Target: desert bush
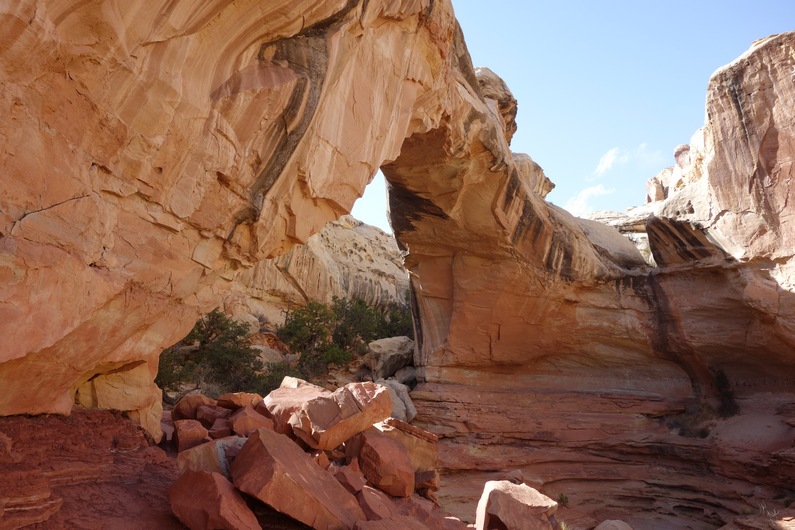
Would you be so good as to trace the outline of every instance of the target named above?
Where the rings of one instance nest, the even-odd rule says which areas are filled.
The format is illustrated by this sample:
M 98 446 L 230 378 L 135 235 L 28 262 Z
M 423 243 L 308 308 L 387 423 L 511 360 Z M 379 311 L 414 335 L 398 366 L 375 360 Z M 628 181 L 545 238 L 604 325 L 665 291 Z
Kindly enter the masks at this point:
M 212 388 L 214 394 L 235 391 L 259 391 L 262 384 L 260 373 L 264 367 L 257 350 L 251 348 L 247 338 L 248 332 L 247 324 L 238 322 L 222 313 L 217 308 L 201 317 L 188 335 L 176 344 L 163 351 L 160 357 L 159 370 L 155 381 L 164 391 L 177 392 L 184 391 L 186 386 L 192 385 L 196 388 Z
M 356 355 L 363 355 L 367 350 L 367 344 L 376 339 L 399 335 L 413 336 L 413 324 L 408 306 L 392 302 L 383 309 L 374 308 L 361 300 L 348 300 L 334 297 L 331 307 L 315 302 L 311 302 L 305 306 L 289 311 L 286 316 L 284 325 L 277 330 L 278 337 L 289 346 L 292 351 L 301 355 L 298 365 L 299 371 L 308 376 L 317 375 L 328 370 L 329 365 L 345 365 Z

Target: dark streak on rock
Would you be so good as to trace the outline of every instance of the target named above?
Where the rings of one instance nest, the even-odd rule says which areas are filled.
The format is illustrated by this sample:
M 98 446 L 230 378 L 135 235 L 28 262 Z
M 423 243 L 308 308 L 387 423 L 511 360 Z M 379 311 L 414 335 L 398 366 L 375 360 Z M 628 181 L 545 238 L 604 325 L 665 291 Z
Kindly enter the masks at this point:
M 235 222 L 227 237 L 228 242 L 240 224 L 254 222 L 259 219 L 265 197 L 282 173 L 304 135 L 317 110 L 328 67 L 328 50 L 326 38 L 326 31 L 345 16 L 358 4 L 358 0 L 349 0 L 344 8 L 331 16 L 305 29 L 296 36 L 263 43 L 258 54 L 258 60 L 285 64 L 296 73 L 298 77 L 289 101 L 280 119 L 283 131 L 272 155 L 256 178 L 251 190 L 251 205 L 236 214 Z
M 387 180 L 391 224 L 397 240 L 399 248 L 403 251 L 407 250 L 401 241 L 401 235 L 406 232 L 414 230 L 414 223 L 425 217 L 433 217 L 443 220 L 449 219 L 446 213 L 438 206 L 428 199 L 420 196 L 410 190 L 395 183 Z
M 655 353 L 669 360 L 681 369 L 688 377 L 695 398 L 699 399 L 703 397 L 703 390 L 699 371 L 695 365 L 696 357 L 691 348 L 687 348 L 682 332 L 672 317 L 673 313 L 670 301 L 658 281 L 656 275 L 650 273 L 636 291 L 639 296 L 647 301 L 653 313 L 653 320 L 649 339 Z
M 659 267 L 671 265 L 678 261 L 672 259 L 671 249 L 675 252 L 682 262 L 693 262 L 716 257 L 721 258 L 727 258 L 726 253 L 710 241 L 701 227 L 695 226 L 688 222 L 669 218 L 660 218 L 652 216 L 646 223 L 646 230 L 648 235 L 650 248 L 655 261 Z

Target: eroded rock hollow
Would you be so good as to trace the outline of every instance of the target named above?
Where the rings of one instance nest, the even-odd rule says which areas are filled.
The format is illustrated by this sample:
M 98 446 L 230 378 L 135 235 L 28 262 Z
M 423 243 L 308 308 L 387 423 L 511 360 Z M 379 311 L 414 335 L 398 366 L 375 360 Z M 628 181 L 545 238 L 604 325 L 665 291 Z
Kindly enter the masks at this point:
M 269 1 L 198 2 L 133 1 L 115 3 L 32 0 L 0 5 L 0 154 L 3 171 L 0 195 L 0 414 L 68 413 L 79 396 L 88 404 L 129 411 L 157 438 L 161 394 L 153 383 L 159 351 L 185 335 L 198 315 L 246 282 L 256 262 L 282 254 L 349 210 L 379 166 L 389 180 L 391 221 L 410 270 L 418 343 L 415 362 L 424 381 L 413 394 L 423 424 L 440 435 L 445 476 L 441 501 L 471 515 L 485 479 L 519 469 L 526 482 L 567 498 L 583 517 L 633 514 L 643 529 L 678 521 L 706 529 L 748 509 L 753 498 L 785 499 L 793 480 L 793 395 L 795 317 L 792 206 L 794 34 L 770 37 L 713 76 L 708 92 L 706 125 L 689 150 L 677 150 L 678 181 L 652 186 L 657 203 L 635 229 L 646 233 L 656 265 L 652 267 L 625 236 L 602 224 L 576 218 L 542 199 L 553 186 L 530 157 L 510 152 L 517 103 L 501 80 L 487 69 L 474 70 L 449 1 Z M 729 385 L 742 414 L 712 422 Z M 707 425 L 706 438 L 683 436 L 671 418 Z

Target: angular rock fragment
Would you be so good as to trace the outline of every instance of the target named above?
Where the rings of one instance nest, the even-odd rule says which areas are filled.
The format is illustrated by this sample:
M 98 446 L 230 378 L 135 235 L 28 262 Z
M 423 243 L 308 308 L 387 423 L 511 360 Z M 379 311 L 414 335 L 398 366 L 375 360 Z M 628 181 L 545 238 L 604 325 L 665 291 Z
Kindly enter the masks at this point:
M 264 398 L 263 402 L 256 407 L 257 411 L 264 415 L 269 415 L 274 423 L 274 430 L 279 433 L 292 435 L 292 428 L 289 423 L 291 416 L 305 403 L 320 396 L 331 396 L 331 392 L 323 388 L 293 377 L 285 377 L 280 386 Z
M 318 530 L 344 528 L 352 528 L 356 521 L 366 519 L 355 497 L 346 490 L 331 474 L 316 464 L 310 455 L 304 452 L 289 438 L 268 429 L 260 429 L 252 434 L 232 464 L 231 471 L 235 486 L 240 490 L 258 499 L 279 511 Z
M 216 405 L 216 400 L 213 399 L 198 393 L 193 393 L 185 396 L 177 402 L 172 411 L 171 416 L 174 421 L 184 419 L 196 419 L 196 415 L 199 407 L 203 405 L 208 405 L 212 406 Z
M 506 529 L 552 530 L 553 527 L 548 518 L 557 511 L 558 503 L 534 489 L 524 484 L 514 484 L 508 481 L 488 481 L 485 486 L 483 493 L 478 504 L 476 515 L 476 530 Z
M 255 407 L 263 401 L 263 397 L 257 393 L 239 392 L 222 394 L 217 400 L 217 406 L 229 409 L 233 411 L 248 405 Z
M 400 336 L 381 339 L 368 343 L 368 347 L 367 360 L 370 366 L 374 379 L 385 379 L 395 374 L 395 372 L 411 363 L 413 359 L 414 349 L 414 341 L 405 336 Z
M 439 478 L 437 467 L 439 456 L 438 437 L 434 434 L 395 418 L 390 418 L 373 426 L 386 436 L 400 443 L 407 450 L 410 461 L 415 473 L 415 490 L 419 491 L 426 495 L 439 489 Z
M 255 516 L 240 495 L 226 478 L 217 473 L 188 470 L 171 486 L 168 493 L 170 504 L 175 515 L 191 530 L 257 530 L 261 528 Z
M 213 439 L 217 439 L 226 437 L 232 435 L 232 431 L 230 421 L 227 419 L 218 418 L 213 424 L 209 431 L 208 430 L 209 436 Z
M 229 418 L 231 412 L 229 409 L 218 406 L 206 405 L 200 405 L 197 409 L 195 419 L 199 421 L 205 428 L 210 429 L 214 424 L 216 420 Z
M 177 463 L 181 473 L 187 470 L 213 472 L 220 473 L 231 480 L 229 468 L 231 463 L 240 451 L 247 440 L 245 437 L 229 436 L 198 445 L 179 453 L 177 457 Z
M 273 429 L 274 425 L 272 421 L 264 416 L 255 411 L 253 407 L 247 405 L 233 413 L 229 419 L 231 429 L 236 434 L 242 436 L 247 436 L 258 429 L 262 428 Z
M 190 419 L 178 420 L 174 422 L 175 429 L 174 436 L 174 440 L 178 453 L 208 441 L 208 430 L 202 426 L 199 421 Z
M 373 520 L 390 519 L 397 513 L 397 509 L 390 497 L 379 490 L 366 485 L 356 494 L 359 504 L 368 520 Z
M 329 469 L 337 480 L 351 493 L 355 495 L 360 492 L 367 482 L 364 476 L 360 470 L 357 462 L 355 459 L 351 464 L 343 466 L 333 466 Z
M 391 417 L 408 422 L 412 421 L 417 415 L 416 409 L 410 397 L 408 387 L 392 378 L 385 380 L 378 380 L 377 384 L 385 386 L 389 391 L 392 403 Z
M 392 408 L 391 399 L 387 389 L 370 382 L 351 383 L 328 395 L 322 395 L 304 403 L 294 412 L 289 421 L 295 435 L 311 447 L 327 450 L 332 450 L 357 434 L 369 428 L 374 424 L 390 416 Z
M 371 484 L 388 494 L 397 497 L 410 497 L 414 491 L 415 481 L 414 469 L 406 449 L 403 445 L 385 435 L 376 429 L 372 428 L 364 433 L 359 458 L 360 466 L 364 475 Z

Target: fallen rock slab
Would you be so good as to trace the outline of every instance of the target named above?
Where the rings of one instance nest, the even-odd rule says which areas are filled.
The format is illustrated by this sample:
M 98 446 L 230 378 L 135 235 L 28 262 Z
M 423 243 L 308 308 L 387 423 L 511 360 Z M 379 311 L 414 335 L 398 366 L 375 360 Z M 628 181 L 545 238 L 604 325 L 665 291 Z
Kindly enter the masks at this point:
M 173 437 L 178 453 L 196 446 L 202 444 L 208 440 L 208 431 L 198 420 L 190 419 L 182 419 L 174 422 L 175 431 Z
M 197 471 L 203 471 L 219 473 L 231 480 L 231 476 L 229 471 L 230 463 L 238 454 L 247 440 L 245 437 L 230 436 L 199 445 L 179 453 L 177 457 L 177 463 L 181 474 L 188 470 Z
M 485 484 L 484 490 L 477 507 L 475 530 L 507 529 L 526 530 L 552 530 L 553 527 L 548 518 L 557 511 L 558 503 L 534 489 L 524 484 L 514 484 L 508 481 L 490 481 Z
M 367 357 L 374 379 L 385 379 L 393 375 L 398 370 L 406 366 L 412 362 L 414 351 L 414 341 L 405 336 L 399 336 L 376 340 L 368 344 L 368 350 Z
M 332 392 L 297 378 L 289 377 L 284 378 L 279 388 L 272 391 L 254 410 L 273 419 L 274 429 L 277 433 L 292 435 L 293 431 L 289 423 L 290 418 L 305 403 L 321 396 L 331 397 Z
M 370 382 L 351 383 L 337 390 L 330 395 L 322 395 L 304 403 L 291 416 L 289 422 L 294 434 L 311 447 L 326 450 L 331 450 L 339 446 L 344 442 L 390 416 L 392 408 L 391 398 L 387 389 Z
M 289 438 L 268 429 L 258 429 L 248 440 L 232 464 L 231 471 L 235 487 L 285 514 L 318 530 L 352 528 L 357 521 L 366 519 L 355 497 L 350 493 L 327 471 L 318 466 L 310 455 L 304 452 Z
M 357 494 L 357 498 L 360 506 L 369 521 L 389 519 L 396 515 L 397 509 L 390 497 L 378 490 L 366 484 Z
M 194 393 L 192 394 L 188 394 L 178 401 L 171 412 L 171 417 L 173 421 L 184 419 L 196 419 L 197 412 L 200 406 L 204 405 L 215 406 L 217 402 L 213 399 L 203 395 L 203 394 Z
M 169 501 L 174 513 L 180 521 L 192 530 L 260 530 L 260 526 L 255 516 L 229 481 L 219 473 L 187 470 L 171 487 L 168 492 Z
M 218 419 L 228 419 L 231 413 L 229 409 L 217 406 L 209 405 L 201 405 L 197 408 L 195 419 L 199 421 L 205 428 L 210 429 Z
M 274 422 L 254 410 L 252 406 L 248 405 L 234 412 L 229 419 L 231 429 L 236 434 L 242 436 L 247 436 L 261 428 L 274 429 Z
M 234 393 L 226 393 L 218 397 L 217 404 L 219 406 L 233 411 L 248 405 L 255 407 L 263 401 L 263 397 L 259 394 L 255 393 L 241 392 L 236 392 Z
M 413 495 L 415 484 L 415 472 L 406 448 L 401 444 L 385 435 L 374 428 L 363 433 L 361 449 L 359 456 L 359 463 L 364 475 L 372 485 L 390 495 L 397 497 L 407 497 Z

